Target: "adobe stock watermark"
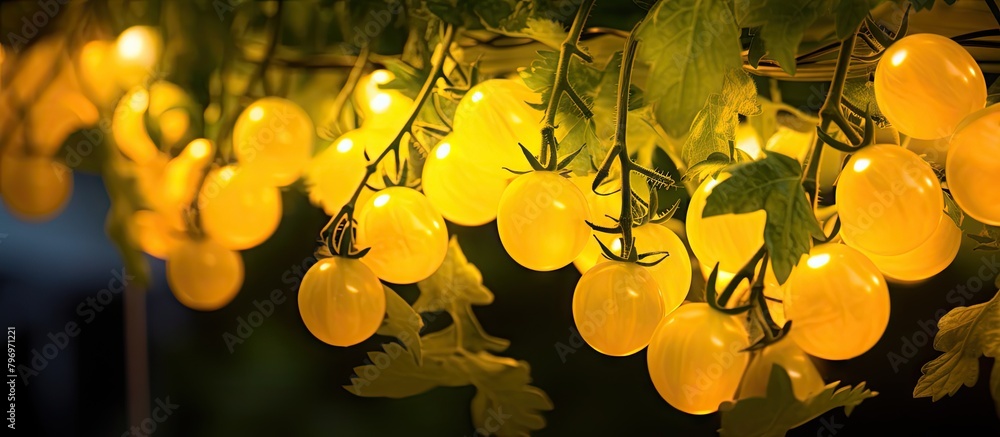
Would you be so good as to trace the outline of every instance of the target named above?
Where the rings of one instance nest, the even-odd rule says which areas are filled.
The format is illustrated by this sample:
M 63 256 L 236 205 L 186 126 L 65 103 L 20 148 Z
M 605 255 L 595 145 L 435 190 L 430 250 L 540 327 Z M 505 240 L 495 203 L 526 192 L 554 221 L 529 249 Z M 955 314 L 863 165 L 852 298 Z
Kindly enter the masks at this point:
M 395 20 L 397 16 L 405 10 L 405 6 L 403 0 L 387 0 L 381 7 L 370 11 L 362 18 L 360 23 L 356 25 L 351 29 L 353 37 L 350 42 L 346 41 L 340 44 L 340 48 L 344 54 L 355 55 L 359 54 L 362 48 L 366 46 L 384 32 Z
M 957 284 L 945 294 L 945 299 L 951 306 L 937 309 L 931 319 L 917 320 L 917 329 L 908 335 L 901 336 L 899 347 L 888 352 L 886 357 L 894 372 L 898 373 L 902 365 L 907 364 L 918 355 L 920 349 L 932 344 L 938 329 L 938 321 L 953 308 L 967 305 L 1000 273 L 1000 263 L 997 259 L 997 254 L 982 257 L 976 275 L 969 277 L 966 281 Z
M 471 436 L 474 437 L 486 437 L 496 435 L 507 421 L 514 416 L 503 412 L 503 405 L 497 405 L 494 407 L 488 408 L 483 417 L 482 426 L 477 427 L 473 432 Z
M 65 324 L 62 329 L 56 332 L 49 332 L 46 337 L 49 341 L 39 348 L 32 349 L 30 353 L 31 358 L 27 365 L 23 364 L 17 365 L 17 373 L 25 387 L 29 384 L 31 377 L 37 376 L 68 347 L 70 341 L 80 335 L 82 327 L 93 322 L 99 314 L 113 302 L 116 296 L 124 292 L 129 283 L 134 277 L 126 273 L 124 269 L 118 270 L 113 269 L 107 287 L 98 291 L 95 295 L 89 296 L 76 306 L 76 313 L 83 321 L 70 321 Z
M 255 330 L 263 325 L 264 321 L 272 315 L 277 308 L 288 300 L 285 290 L 275 288 L 270 292 L 267 299 L 263 301 L 252 300 L 254 309 L 245 315 L 237 317 L 235 327 L 232 332 L 228 331 L 224 332 L 221 337 L 230 354 L 234 353 L 237 345 L 241 345 L 252 336 Z M 304 258 L 299 264 L 294 264 L 282 274 L 282 282 L 289 286 L 287 292 L 292 294 L 298 289 L 305 274 L 317 261 L 315 255 Z
M 56 18 L 62 9 L 62 6 L 68 4 L 71 0 L 36 0 L 39 10 L 29 16 L 27 15 L 22 16 L 20 21 L 22 25 L 20 29 L 20 33 L 8 32 L 6 36 L 8 45 L 12 48 L 15 53 L 19 53 L 33 39 L 39 35 L 40 31 Z
M 171 402 L 169 396 L 163 399 L 158 398 L 154 401 L 156 405 L 152 410 L 149 417 L 145 418 L 138 424 L 134 424 L 127 430 L 121 434 L 121 437 L 144 437 L 153 435 L 159 426 L 168 420 L 180 406 Z

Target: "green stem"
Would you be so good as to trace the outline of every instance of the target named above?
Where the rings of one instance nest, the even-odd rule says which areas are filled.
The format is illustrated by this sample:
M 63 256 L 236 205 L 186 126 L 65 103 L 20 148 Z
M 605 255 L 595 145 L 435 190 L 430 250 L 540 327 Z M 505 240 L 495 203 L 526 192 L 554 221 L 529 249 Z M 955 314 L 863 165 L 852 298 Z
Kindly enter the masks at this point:
M 368 64 L 369 48 L 366 44 L 362 49 L 345 82 L 342 88 L 338 94 L 333 104 L 327 120 L 324 124 L 325 134 L 332 137 L 336 126 L 340 119 L 343 109 L 358 83 L 366 65 Z M 327 138 L 332 140 L 333 138 Z
M 403 137 L 412 129 L 421 109 L 431 94 L 438 79 L 442 74 L 443 66 L 447 53 L 454 38 L 454 26 L 448 25 L 442 38 L 432 58 L 432 67 L 414 103 L 410 114 L 406 122 L 400 129 L 388 147 L 377 157 L 366 166 L 366 173 L 361 184 L 357 187 L 349 201 L 343 206 L 341 210 L 324 228 L 323 232 L 330 231 L 326 238 L 327 243 L 333 253 L 338 253 L 334 248 L 334 237 L 336 223 L 344 217 L 352 218 L 354 206 L 365 186 L 367 181 L 377 170 L 380 163 L 391 153 L 395 155 L 397 172 L 401 167 L 399 160 L 399 150 Z M 344 231 L 350 232 L 353 225 L 350 221 Z
M 596 0 L 584 0 L 577 12 L 566 38 L 562 44 L 552 89 L 545 113 L 544 122 L 541 132 L 542 138 L 542 146 L 540 154 L 540 163 L 547 168 L 555 165 L 557 161 L 557 143 L 555 139 L 555 122 L 558 106 L 563 93 L 568 94 L 587 119 L 591 118 L 593 114 L 569 83 L 568 77 L 570 62 L 573 56 L 578 56 L 588 62 L 592 61 L 591 57 L 580 49 L 578 45 L 585 21 Z
M 617 150 L 621 171 L 621 207 L 619 219 L 619 225 L 622 231 L 623 240 L 622 249 L 622 257 L 633 258 L 629 255 L 633 252 L 632 226 L 633 222 L 631 203 L 632 199 L 631 182 L 630 177 L 633 164 L 629 156 L 626 140 L 627 128 L 627 120 L 631 74 L 639 41 L 633 38 L 634 32 L 628 38 L 622 60 L 618 92 L 615 136 L 612 151 Z

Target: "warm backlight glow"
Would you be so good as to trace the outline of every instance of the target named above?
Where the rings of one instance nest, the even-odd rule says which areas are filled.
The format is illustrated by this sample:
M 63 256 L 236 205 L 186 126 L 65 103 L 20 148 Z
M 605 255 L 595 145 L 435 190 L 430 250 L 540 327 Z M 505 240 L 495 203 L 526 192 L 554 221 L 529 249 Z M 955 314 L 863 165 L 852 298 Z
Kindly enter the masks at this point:
M 373 203 L 375 207 L 381 207 L 385 205 L 389 202 L 390 198 L 390 194 L 382 194 L 378 196 L 377 196 L 374 201 Z
M 251 121 L 260 121 L 264 116 L 264 108 L 260 107 L 261 106 L 256 106 L 250 110 L 248 116 Z
M 446 142 L 440 144 L 437 148 L 435 152 L 435 156 L 439 159 L 443 159 L 450 155 L 451 147 L 450 143 Z
M 473 103 L 478 103 L 483 97 L 483 93 L 479 91 L 475 91 L 470 97 Z
M 830 260 L 830 255 L 824 253 L 809 257 L 807 262 L 808 266 L 814 269 L 818 269 L 826 265 Z
M 139 57 L 146 51 L 151 49 L 152 43 L 151 38 L 146 29 L 138 27 L 132 27 L 123 32 L 118 38 L 117 49 L 120 56 L 125 59 L 135 59 Z
M 854 162 L 853 169 L 856 172 L 862 172 L 870 166 L 871 162 L 869 159 L 859 159 Z
M 891 59 L 892 66 L 898 66 L 906 59 L 907 55 L 907 50 L 903 49 L 894 54 Z
M 388 94 L 380 93 L 374 96 L 370 102 L 370 108 L 376 113 L 381 113 L 386 111 L 389 107 L 392 102 L 391 98 Z
M 349 138 L 345 138 L 337 143 L 336 150 L 341 153 L 346 153 L 352 150 L 354 144 L 353 140 Z

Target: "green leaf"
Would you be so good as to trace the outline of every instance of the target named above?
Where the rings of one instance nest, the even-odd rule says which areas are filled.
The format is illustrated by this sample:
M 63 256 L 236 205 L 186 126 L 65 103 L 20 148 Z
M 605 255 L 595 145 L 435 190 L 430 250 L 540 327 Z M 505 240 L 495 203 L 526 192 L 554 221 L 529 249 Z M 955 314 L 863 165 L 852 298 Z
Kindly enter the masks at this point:
M 541 50 L 528 68 L 519 70 L 519 74 L 527 86 L 541 96 L 541 103 L 531 105 L 539 110 L 545 110 L 551 97 L 553 87 L 555 83 L 558 60 L 560 55 L 559 51 Z M 602 71 L 585 63 L 574 56 L 569 63 L 569 70 L 566 75 L 570 84 L 588 104 L 588 107 L 592 107 L 593 92 L 597 87 L 602 77 Z M 565 109 L 571 108 L 576 112 L 575 106 L 565 95 L 560 101 L 560 113 L 570 112 Z
M 820 226 L 813 213 L 811 205 L 801 184 L 802 168 L 796 159 L 777 153 L 766 153 L 763 159 L 739 165 L 730 169 L 731 176 L 715 187 L 707 199 L 704 216 L 708 217 L 724 214 L 740 214 L 763 210 L 767 211 L 764 238 L 776 278 L 783 284 L 801 257 L 809 251 L 813 237 L 823 239 L 824 235 Z
M 864 381 L 856 387 L 847 386 L 838 388 L 839 382 L 828 384 L 822 391 L 803 401 L 798 400 L 795 396 L 790 378 L 785 370 L 776 363 L 772 368 L 768 383 L 766 398 L 748 398 L 733 402 L 726 402 L 721 405 L 722 426 L 719 431 L 721 436 L 762 437 L 774 437 L 783 436 L 791 429 L 802 425 L 832 409 L 839 407 L 844 407 L 846 415 L 850 415 L 854 408 L 865 400 L 877 396 L 878 393 L 865 388 Z
M 543 11 L 539 11 L 537 3 L 529 1 L 498 0 L 490 0 L 482 2 L 467 2 L 471 5 L 475 5 L 473 10 L 481 19 L 483 26 L 488 30 L 512 37 L 524 37 L 533 39 L 557 50 L 566 38 L 567 34 L 562 24 L 545 16 Z M 491 8 L 486 8 L 482 6 L 496 3 L 505 3 L 503 7 Z
M 475 352 L 485 350 L 501 352 L 509 346 L 509 341 L 490 336 L 485 333 L 472 311 L 472 305 L 487 305 L 493 302 L 494 295 L 483 285 L 480 271 L 472 264 L 468 262 L 455 237 L 452 237 L 447 255 L 441 267 L 430 277 L 418 283 L 421 294 L 413 306 L 414 310 L 421 313 L 435 313 L 447 310 L 462 333 L 462 337 L 458 339 L 451 335 L 452 346 Z M 433 338 L 435 334 L 428 334 Z
M 720 152 L 713 152 L 708 158 L 690 167 L 687 172 L 683 177 L 683 180 L 691 180 L 698 184 L 708 177 L 716 177 L 725 169 L 734 163 L 727 154 Z
M 840 0 L 836 6 L 835 15 L 837 38 L 844 39 L 853 34 L 870 11 L 885 0 Z
M 351 385 L 342 387 L 356 396 L 375 397 L 402 398 L 417 395 L 437 387 L 454 387 L 467 385 L 471 383 L 467 375 L 455 367 L 454 363 L 446 356 L 440 358 L 427 353 L 421 366 L 412 354 L 397 343 L 384 343 L 382 352 L 368 352 L 369 364 L 354 368 L 355 375 L 351 379 Z
M 472 401 L 472 416 L 475 427 L 499 435 L 529 435 L 531 431 L 542 429 L 545 425 L 545 419 L 539 412 L 553 409 L 553 404 L 545 392 L 531 385 L 530 370 L 528 363 L 507 358 L 497 357 L 482 352 L 468 357 L 470 362 L 474 363 L 476 371 L 470 372 L 470 377 L 478 389 Z M 499 429 L 493 432 L 491 424 L 498 425 Z
M 380 335 L 395 337 L 410 351 L 418 364 L 422 363 L 422 356 L 420 336 L 420 332 L 424 325 L 422 318 L 408 303 L 389 287 L 383 285 L 386 298 L 386 311 L 387 315 L 382 324 L 376 332 Z
M 853 122 L 859 125 L 864 119 L 864 115 L 863 111 L 870 110 L 873 120 L 878 127 L 883 128 L 890 126 L 890 124 L 885 116 L 881 111 L 875 98 L 874 87 L 874 83 L 864 78 L 849 79 L 845 81 L 843 98 L 848 111 L 847 112 Z
M 394 79 L 387 83 L 379 86 L 380 89 L 385 89 L 398 90 L 403 94 L 412 99 L 416 98 L 428 76 L 429 72 L 421 70 L 401 60 L 395 59 L 388 59 L 384 61 L 386 69 L 394 74 Z
M 577 119 L 576 123 L 569 129 L 569 131 L 559 142 L 561 150 L 566 151 L 574 151 L 583 146 L 583 149 L 573 160 L 567 168 L 575 174 L 579 176 L 586 176 L 594 171 L 594 159 L 601 160 L 606 153 L 606 149 L 596 134 L 596 127 L 594 119 L 587 119 L 582 117 Z
M 733 18 L 731 4 L 728 0 L 674 0 L 659 1 L 636 32 L 640 41 L 639 60 L 651 65 L 645 91 L 649 101 L 655 102 L 656 118 L 668 134 L 676 138 L 682 137 L 689 129 L 697 113 L 711 94 L 719 92 L 726 74 L 730 69 L 741 66 L 739 35 L 740 31 Z
M 944 353 L 923 366 L 921 370 L 923 374 L 918 381 L 913 393 L 914 398 L 931 397 L 934 402 L 946 395 L 954 395 L 963 384 L 969 387 L 975 386 L 979 375 L 979 358 L 983 355 L 994 358 L 1000 356 L 1000 292 L 987 302 L 966 307 L 956 307 L 938 321 L 939 330 L 934 339 L 934 348 Z
M 737 19 L 741 27 L 760 27 L 760 36 L 763 40 L 768 54 L 789 74 L 794 75 L 796 70 L 796 55 L 804 32 L 820 17 L 832 13 L 830 0 L 803 0 L 791 2 L 786 0 L 734 0 Z
M 935 3 L 935 0 L 910 0 L 910 2 L 913 6 L 915 11 L 919 11 L 923 9 L 931 10 Z M 952 5 L 958 0 L 943 0 L 948 5 Z
M 964 214 L 955 201 L 950 193 L 943 191 L 945 206 L 945 211 L 957 227 L 961 228 L 964 218 Z
M 693 121 L 690 133 L 682 149 L 682 159 L 690 165 L 702 162 L 714 153 L 729 154 L 729 143 L 735 139 L 740 114 L 751 116 L 760 114 L 761 108 L 757 101 L 757 91 L 752 79 L 741 68 L 732 68 L 725 76 L 721 93 L 712 93 Z

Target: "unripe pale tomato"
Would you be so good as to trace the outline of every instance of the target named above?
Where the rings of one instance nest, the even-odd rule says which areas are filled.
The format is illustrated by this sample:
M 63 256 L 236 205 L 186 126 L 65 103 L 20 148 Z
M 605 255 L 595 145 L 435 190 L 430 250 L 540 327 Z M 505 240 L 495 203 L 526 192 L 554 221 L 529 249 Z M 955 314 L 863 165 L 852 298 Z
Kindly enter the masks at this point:
M 121 33 L 116 40 L 114 50 L 114 62 L 113 71 L 120 86 L 126 89 L 138 85 L 154 74 L 156 65 L 160 58 L 163 44 L 162 38 L 155 28 L 147 26 L 132 26 Z
M 931 277 L 939 273 L 949 266 L 956 257 L 961 245 L 962 235 L 961 231 L 948 216 L 942 213 L 942 217 L 936 229 L 930 238 L 915 249 L 899 255 L 891 256 L 886 256 L 868 253 L 860 249 L 876 266 L 883 273 L 886 278 L 902 282 L 920 281 Z
M 263 177 L 276 186 L 285 186 L 297 180 L 302 170 L 312 156 L 314 133 L 313 124 L 309 116 L 299 105 L 286 99 L 275 97 L 266 97 L 256 101 L 246 108 L 237 119 L 232 135 L 235 155 L 244 168 Z
M 924 33 L 907 36 L 891 45 L 883 54 L 876 70 L 874 83 L 876 99 L 880 109 L 892 125 L 902 133 L 916 138 L 933 139 L 951 135 L 963 118 L 985 106 L 987 91 L 983 75 L 974 58 L 959 44 L 944 36 Z
M 504 175 L 498 172 L 489 171 L 487 166 L 472 160 L 465 159 L 460 150 L 469 147 L 471 143 L 469 138 L 453 132 L 441 141 L 429 154 L 424 164 L 421 181 L 424 194 L 444 217 L 451 222 L 466 226 L 480 226 L 495 219 L 499 203 L 508 182 L 514 175 L 508 172 Z
M 176 245 L 171 251 L 166 262 L 166 268 L 168 283 L 175 297 L 183 304 L 192 309 L 203 311 L 212 311 L 223 307 L 232 301 L 241 288 L 244 277 L 244 264 L 239 254 L 224 247 L 219 243 L 209 239 L 185 240 Z
M 425 279 L 435 272 L 445 258 L 448 248 L 448 235 L 444 220 L 425 196 L 415 190 L 404 187 L 391 187 L 375 193 L 358 211 L 357 247 L 372 249 L 361 259 L 379 278 L 392 283 L 403 284 L 414 283 Z
M 647 363 L 650 376 L 659 394 L 673 407 L 688 414 L 702 415 L 716 412 L 721 402 L 733 400 L 750 355 L 741 351 L 749 346 L 748 334 L 741 321 L 734 317 L 713 310 L 706 303 L 690 303 L 681 306 L 662 320 L 654 333 L 647 352 Z
M 380 86 L 388 83 L 394 79 L 394 74 L 387 70 L 379 69 L 361 78 L 352 96 L 353 104 L 363 118 L 363 126 L 370 129 L 385 129 L 397 131 L 404 125 L 412 109 L 414 101 L 397 90 L 379 88 Z
M 822 390 L 825 386 L 824 382 L 816 367 L 808 356 L 792 341 L 786 338 L 766 347 L 750 361 L 743 378 L 739 395 L 740 399 L 752 397 L 766 397 L 769 380 L 773 365 L 778 364 L 787 372 L 792 384 L 792 388 L 796 398 L 800 400 L 805 400 Z
M 635 249 L 640 253 L 661 252 L 669 252 L 668 256 L 656 265 L 646 268 L 659 285 L 660 290 L 664 305 L 664 314 L 668 314 L 680 306 L 686 297 L 690 288 L 692 279 L 692 266 L 685 245 L 675 233 L 665 226 L 653 223 L 648 223 L 632 230 L 636 241 Z
M 242 250 L 252 248 L 266 241 L 278 227 L 282 214 L 281 196 L 279 190 L 263 181 L 255 179 L 253 174 L 247 173 L 235 166 L 226 166 L 209 173 L 201 190 L 198 201 L 203 230 L 224 247 L 233 250 Z
M 328 215 L 335 216 L 350 199 L 365 177 L 367 164 L 364 153 L 366 144 L 372 141 L 379 141 L 383 138 L 377 132 L 361 128 L 345 133 L 311 161 L 305 170 L 304 175 L 310 198 L 313 203 L 321 206 Z
M 172 250 L 181 240 L 176 234 L 176 232 L 167 219 L 160 214 L 154 211 L 144 210 L 140 210 L 133 213 L 132 219 L 137 231 L 137 239 L 142 250 L 150 255 L 160 259 L 166 259 Z
M 298 301 L 300 314 L 305 325 L 315 337 L 328 344 L 335 346 L 350 346 L 360 343 L 373 335 L 382 323 L 387 309 L 383 287 L 377 276 L 364 264 L 357 260 L 338 257 L 333 257 L 321 260 L 311 267 L 304 276 L 299 290 Z
M 955 200 L 965 213 L 983 223 L 1000 227 L 1000 105 L 994 105 L 971 116 L 962 123 L 951 140 L 946 169 L 948 186 Z
M 553 172 L 537 171 L 518 176 L 506 189 L 501 199 L 498 211 L 497 222 L 500 239 L 509 255 L 522 266 L 539 271 L 551 271 L 570 264 L 581 252 L 592 232 L 586 222 L 590 217 L 588 204 L 584 196 L 576 186 L 567 179 Z
M 579 281 L 574 292 L 572 305 L 575 324 L 581 336 L 592 348 L 604 354 L 614 356 L 626 356 L 636 353 L 648 345 L 653 332 L 664 315 L 664 309 L 658 283 L 643 266 L 627 262 L 609 261 L 598 265 L 588 271 Z
M 890 303 L 887 285 L 882 275 L 874 264 L 860 252 L 845 245 L 837 244 L 823 244 L 813 248 L 808 256 L 799 263 L 785 284 L 783 303 L 786 317 L 793 322 L 789 336 L 798 346 L 811 355 L 830 360 L 845 360 L 859 356 L 875 345 L 882 335 L 888 323 L 890 312 Z
M 543 116 L 542 112 L 531 107 L 528 102 L 539 103 L 539 96 L 518 80 L 498 79 L 491 79 L 478 84 L 468 91 L 457 106 L 454 118 L 454 130 L 462 133 L 475 135 L 476 141 L 471 144 L 469 155 L 480 162 L 489 163 L 498 170 L 504 167 L 517 170 L 529 170 L 528 164 L 518 144 L 522 144 L 537 157 L 541 146 L 540 121 Z M 563 150 L 564 154 L 572 150 Z
M 59 214 L 68 202 L 73 188 L 73 173 L 66 166 L 47 157 L 39 156 L 25 156 L 14 153 L 6 153 L 0 161 L 0 192 L 7 207 L 16 217 L 31 221 L 46 221 Z
M 841 236 L 848 245 L 881 255 L 898 255 L 915 249 L 932 235 L 938 224 L 944 207 L 940 184 L 932 168 L 913 152 L 894 145 L 874 145 L 861 149 L 852 156 L 840 177 L 837 188 L 837 203 L 842 225 Z
M 764 243 L 763 237 L 766 215 L 763 210 L 747 214 L 729 214 L 710 217 L 702 217 L 709 196 L 715 186 L 728 178 L 728 174 L 722 174 L 718 179 L 710 178 L 706 179 L 692 196 L 687 213 L 686 227 L 689 243 L 695 255 L 702 264 L 711 267 L 720 262 L 720 271 L 737 272 L 748 262 Z
M 147 131 L 144 118 L 149 104 L 149 93 L 145 88 L 135 87 L 122 97 L 115 109 L 112 120 L 112 131 L 115 142 L 121 152 L 126 156 L 141 165 L 146 164 L 157 156 L 160 151 L 150 138 Z

